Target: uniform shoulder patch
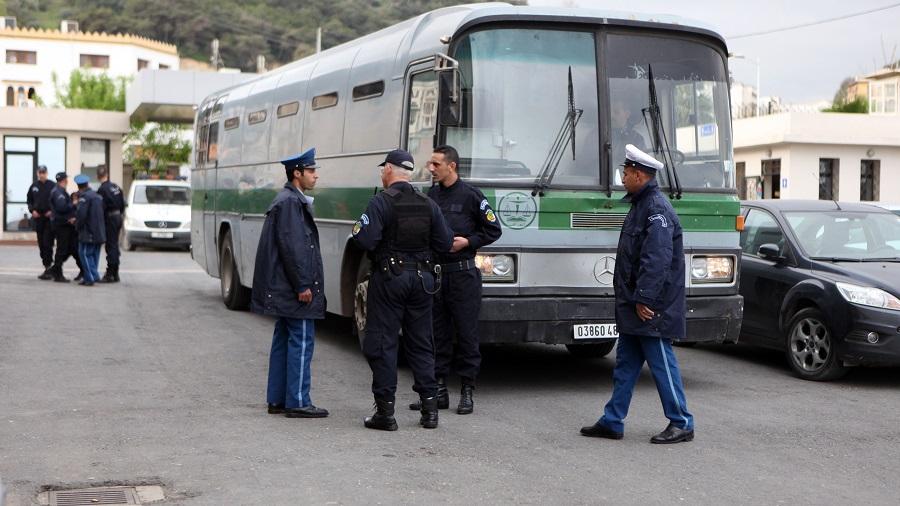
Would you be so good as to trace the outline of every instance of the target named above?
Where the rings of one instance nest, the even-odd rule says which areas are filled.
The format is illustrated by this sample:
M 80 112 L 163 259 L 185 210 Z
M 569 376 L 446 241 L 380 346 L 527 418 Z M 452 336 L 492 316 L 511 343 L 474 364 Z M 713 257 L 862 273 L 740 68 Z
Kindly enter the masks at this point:
M 361 215 L 360 220 L 364 226 L 369 224 L 369 217 L 365 213 Z
M 648 221 L 652 223 L 654 221 L 659 221 L 661 226 L 664 228 L 668 228 L 668 221 L 665 216 L 666 215 L 660 214 L 654 214 L 650 216 L 649 215 Z
M 492 223 L 496 221 L 496 218 L 495 214 L 492 209 L 488 208 L 485 214 L 486 219 L 490 222 Z
M 489 207 L 489 203 L 487 199 L 483 199 L 480 203 L 480 210 L 484 211 L 485 209 Z
M 361 230 L 362 226 L 360 222 L 358 220 L 354 225 L 352 229 L 352 235 L 354 236 L 358 234 Z

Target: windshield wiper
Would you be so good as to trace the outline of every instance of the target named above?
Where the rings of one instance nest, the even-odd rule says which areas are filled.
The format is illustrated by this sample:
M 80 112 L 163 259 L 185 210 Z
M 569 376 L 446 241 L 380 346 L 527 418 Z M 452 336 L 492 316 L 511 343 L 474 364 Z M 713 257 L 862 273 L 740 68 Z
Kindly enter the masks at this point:
M 682 198 L 682 190 L 671 154 L 660 113 L 654 77 L 653 78 L 652 67 L 648 62 L 649 102 L 649 107 L 642 110 L 646 126 L 648 112 L 652 123 L 652 129 L 648 127 L 652 138 L 654 152 L 663 154 L 663 161 L 666 171 L 666 175 L 670 190 L 670 197 L 678 199 Z
M 861 262 L 864 261 L 860 258 L 838 257 L 809 257 L 813 260 L 825 261 L 836 262 Z
M 534 182 L 535 186 L 532 192 L 532 196 L 538 195 L 543 196 L 544 190 L 548 188 L 558 168 L 567 145 L 571 144 L 573 161 L 575 157 L 575 140 L 576 126 L 584 110 L 574 108 L 574 95 L 571 66 L 568 68 L 568 103 L 567 111 L 562 124 L 542 166 L 540 171 Z
M 881 257 L 879 258 L 867 258 L 861 259 L 861 261 L 866 262 L 900 262 L 900 257 Z

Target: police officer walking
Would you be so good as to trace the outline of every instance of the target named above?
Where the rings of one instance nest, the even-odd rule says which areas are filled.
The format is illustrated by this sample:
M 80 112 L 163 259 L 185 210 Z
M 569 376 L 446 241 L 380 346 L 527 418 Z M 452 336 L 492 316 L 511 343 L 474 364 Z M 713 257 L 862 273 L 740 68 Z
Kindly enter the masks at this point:
M 372 391 L 375 399 L 375 413 L 364 421 L 365 428 L 393 431 L 399 428 L 394 417 L 397 371 L 398 338 L 402 327 L 406 355 L 414 376 L 414 389 L 422 399 L 420 425 L 426 428 L 438 427 L 437 384 L 434 374 L 434 346 L 432 332 L 432 296 L 437 287 L 431 251 L 446 252 L 452 247 L 452 235 L 437 205 L 410 184 L 409 180 L 415 168 L 413 158 L 408 152 L 399 149 L 390 152 L 381 166 L 381 177 L 384 191 L 373 197 L 365 211 L 353 227 L 353 236 L 357 244 L 370 253 L 374 261 L 373 272 L 369 280 L 363 346 L 363 351 L 373 373 Z
M 436 254 L 436 261 L 441 264 L 441 290 L 434 296 L 433 323 L 435 350 L 435 374 L 438 384 L 438 407 L 445 410 L 450 406 L 446 381 L 452 365 L 461 380 L 461 390 L 457 414 L 471 414 L 474 408 L 473 393 L 481 359 L 479 347 L 478 322 L 482 296 L 482 272 L 476 267 L 474 258 L 479 248 L 495 242 L 501 235 L 501 227 L 489 203 L 480 190 L 461 180 L 458 174 L 459 155 L 454 147 L 443 145 L 435 148 L 428 164 L 435 184 L 427 195 L 438 204 L 454 236 L 451 251 Z M 419 402 L 410 404 L 410 409 L 417 410 L 421 408 Z M 454 337 L 459 342 L 454 352 Z
M 119 273 L 120 257 L 119 238 L 123 220 L 123 215 L 125 208 L 125 203 L 122 190 L 118 185 L 110 181 L 108 169 L 104 164 L 97 168 L 98 179 L 101 183 L 97 191 L 103 200 L 106 236 L 105 246 L 107 265 L 106 271 L 100 282 L 105 283 L 120 282 Z
M 74 179 L 78 187 L 78 197 L 76 226 L 78 234 L 78 254 L 82 264 L 83 279 L 79 284 L 85 286 L 91 286 L 100 280 L 98 265 L 101 245 L 106 241 L 106 231 L 102 199 L 89 185 L 90 180 L 87 175 L 79 174 Z
M 56 249 L 54 261 L 51 270 L 53 281 L 60 282 L 70 282 L 63 274 L 63 265 L 70 256 L 74 257 L 81 272 L 83 270 L 77 251 L 77 232 L 75 227 L 76 219 L 76 206 L 66 189 L 68 180 L 66 172 L 60 172 L 55 175 L 57 186 L 52 190 L 50 200 L 52 215 L 52 221 L 53 233 L 56 239 Z
M 323 290 L 324 278 L 318 230 L 313 218 L 312 207 L 313 199 L 303 193 L 314 187 L 318 178 L 314 147 L 298 156 L 284 161 L 287 182 L 268 208 L 258 244 L 253 283 L 251 306 L 253 312 L 277 317 L 271 346 L 267 392 L 268 414 L 283 414 L 290 418 L 322 418 L 328 416 L 328 411 L 312 404 L 310 393 L 315 321 L 325 318 L 326 302 Z
M 635 385 L 645 360 L 651 370 L 666 416 L 670 422 L 666 429 L 651 438 L 651 443 L 665 444 L 691 441 L 694 436 L 694 419 L 688 411 L 680 373 L 671 341 L 685 336 L 685 270 L 681 227 L 677 216 L 668 200 L 659 190 L 655 175 L 664 165 L 629 143 L 627 147 L 622 179 L 628 193 L 624 199 L 632 204 L 624 222 L 617 250 L 614 281 L 616 323 L 620 334 L 617 345 L 616 363 L 613 375 L 614 384 L 612 397 L 606 405 L 603 416 L 593 425 L 581 428 L 581 435 L 620 440 L 624 435 L 624 424 Z
M 51 216 L 50 195 L 56 184 L 48 179 L 46 166 L 40 165 L 37 170 L 37 180 L 30 186 L 27 196 L 27 205 L 33 221 L 42 262 L 45 270 L 38 279 L 47 280 L 52 279 L 51 267 L 53 260 L 53 236 L 51 223 Z

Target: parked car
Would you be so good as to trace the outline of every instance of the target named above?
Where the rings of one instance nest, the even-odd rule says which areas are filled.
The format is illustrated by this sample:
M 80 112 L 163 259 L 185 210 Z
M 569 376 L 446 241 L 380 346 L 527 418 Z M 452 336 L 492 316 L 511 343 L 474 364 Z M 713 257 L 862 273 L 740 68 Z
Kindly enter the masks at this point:
M 889 211 L 899 216 L 900 216 L 900 204 L 896 203 L 880 202 L 871 202 L 870 204 L 880 207 Z
M 746 302 L 740 341 L 784 351 L 791 368 L 800 378 L 823 381 L 840 377 L 853 365 L 900 365 L 900 216 L 867 204 L 826 201 L 756 200 L 742 202 L 745 226 L 740 238 L 742 249 L 740 292 Z
M 128 195 L 124 226 L 124 246 L 132 252 L 137 246 L 190 248 L 191 212 L 191 190 L 189 182 L 172 180 L 135 180 L 132 185 Z

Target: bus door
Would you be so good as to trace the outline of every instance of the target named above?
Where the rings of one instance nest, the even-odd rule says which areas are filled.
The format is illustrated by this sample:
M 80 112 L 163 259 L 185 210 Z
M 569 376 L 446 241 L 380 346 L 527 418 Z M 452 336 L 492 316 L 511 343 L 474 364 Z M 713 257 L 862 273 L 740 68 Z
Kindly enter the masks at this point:
M 214 276 L 219 277 L 219 252 L 217 222 L 219 195 L 217 151 L 218 143 L 218 121 L 213 121 L 208 126 L 205 162 L 206 167 L 204 171 L 206 194 L 203 207 L 204 248 L 206 259 L 207 271 Z

